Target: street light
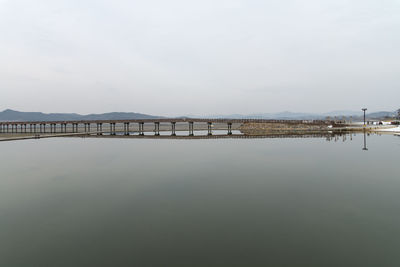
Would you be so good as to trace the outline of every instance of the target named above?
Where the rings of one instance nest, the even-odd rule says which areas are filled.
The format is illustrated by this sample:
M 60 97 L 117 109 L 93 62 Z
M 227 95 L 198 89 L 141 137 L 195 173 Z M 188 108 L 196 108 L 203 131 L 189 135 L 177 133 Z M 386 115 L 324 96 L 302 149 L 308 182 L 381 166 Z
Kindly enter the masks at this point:
M 362 108 L 362 110 L 364 113 L 364 128 L 366 126 L 365 121 L 365 113 L 367 109 L 368 108 Z

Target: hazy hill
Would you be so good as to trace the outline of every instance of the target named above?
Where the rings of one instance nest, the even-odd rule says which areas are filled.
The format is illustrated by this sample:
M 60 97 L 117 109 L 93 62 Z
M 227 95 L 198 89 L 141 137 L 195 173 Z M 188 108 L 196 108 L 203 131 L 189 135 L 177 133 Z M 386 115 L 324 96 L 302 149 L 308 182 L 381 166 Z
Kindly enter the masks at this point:
M 298 113 L 294 112 L 284 111 L 285 112 L 271 113 L 241 114 L 216 115 L 208 116 L 191 116 L 201 118 L 201 117 L 224 118 L 239 119 L 243 118 L 266 119 L 301 120 L 313 120 L 324 119 L 328 117 L 334 118 L 336 116 L 337 118 L 348 117 L 352 116 L 355 121 L 363 119 L 363 111 L 335 111 L 324 113 Z M 394 117 L 397 112 L 383 111 L 378 112 L 368 113 L 365 115 L 369 119 L 382 119 L 388 117 Z
M 116 112 L 97 114 L 82 115 L 74 113 L 49 113 L 49 114 L 38 112 L 22 112 L 8 109 L 0 112 L 0 121 L 59 121 L 82 120 L 110 120 L 114 119 L 118 120 L 127 119 L 145 119 L 162 118 L 162 116 L 154 116 L 145 114 L 129 112 Z M 341 119 L 344 116 L 348 117 L 352 116 L 354 121 L 360 121 L 363 119 L 362 112 L 356 111 L 334 111 L 320 114 L 314 113 L 300 113 L 285 111 L 284 112 L 274 113 L 242 114 L 216 115 L 208 116 L 196 116 L 192 115 L 184 117 L 201 118 L 232 118 L 239 119 L 244 118 L 267 119 L 309 120 L 314 119 L 324 119 L 328 116 L 332 118 L 336 116 Z M 378 112 L 367 113 L 367 119 L 382 119 L 386 117 L 394 117 L 397 112 L 383 111 Z
M 22 112 L 8 109 L 0 112 L 0 121 L 59 121 L 82 120 L 98 120 L 121 119 L 146 119 L 161 118 L 161 116 L 154 116 L 145 114 L 129 112 L 113 112 L 109 113 L 97 114 L 82 115 L 74 113 L 53 113 L 31 112 Z

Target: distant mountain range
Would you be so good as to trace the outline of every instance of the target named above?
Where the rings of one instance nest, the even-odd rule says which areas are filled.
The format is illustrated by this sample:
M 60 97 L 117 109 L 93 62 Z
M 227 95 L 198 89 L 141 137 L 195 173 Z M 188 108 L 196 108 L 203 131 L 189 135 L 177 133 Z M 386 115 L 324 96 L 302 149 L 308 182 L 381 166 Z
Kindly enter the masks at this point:
M 22 112 L 9 109 L 0 112 L 0 121 L 60 121 L 83 120 L 106 120 L 141 119 L 148 119 L 161 118 L 161 116 L 154 116 L 145 114 L 129 112 L 113 112 L 109 113 L 97 114 L 82 115 L 74 113 L 53 113 L 31 112 Z
M 9 109 L 0 112 L 0 121 L 60 121 L 83 120 L 109 120 L 116 119 L 114 120 L 133 119 L 147 119 L 164 118 L 161 116 L 156 116 L 145 114 L 129 112 L 116 112 L 97 114 L 82 115 L 74 113 L 53 113 L 31 112 L 22 112 Z M 244 115 L 244 114 L 215 115 L 209 116 L 186 116 L 184 117 L 203 118 L 225 118 L 238 119 L 245 118 L 268 119 L 297 119 L 301 120 L 308 119 L 306 120 L 315 119 L 324 119 L 328 117 L 334 118 L 336 115 L 339 119 L 343 116 L 349 117 L 352 116 L 354 121 L 362 120 L 364 114 L 360 111 L 333 111 L 331 112 L 318 114 L 314 113 L 298 113 L 286 111 L 285 112 L 273 113 L 264 113 Z M 367 113 L 367 119 L 379 119 L 396 116 L 397 112 L 385 111 L 377 112 Z
M 351 116 L 354 121 L 361 121 L 363 118 L 363 112 L 353 111 L 335 111 L 324 113 L 298 113 L 294 112 L 284 111 L 285 112 L 273 113 L 262 113 L 243 115 L 244 114 L 239 114 L 219 115 L 211 116 L 213 118 L 229 118 L 234 119 L 234 118 L 265 119 L 270 119 L 293 120 L 312 120 L 325 119 L 329 117 L 333 119 L 334 117 L 341 118 L 344 116 L 348 118 Z M 397 112 L 385 111 L 379 111 L 381 112 L 366 113 L 366 118 L 371 119 L 381 119 L 396 116 Z M 197 117 L 201 118 L 210 117 L 210 116 L 187 116 L 190 117 Z

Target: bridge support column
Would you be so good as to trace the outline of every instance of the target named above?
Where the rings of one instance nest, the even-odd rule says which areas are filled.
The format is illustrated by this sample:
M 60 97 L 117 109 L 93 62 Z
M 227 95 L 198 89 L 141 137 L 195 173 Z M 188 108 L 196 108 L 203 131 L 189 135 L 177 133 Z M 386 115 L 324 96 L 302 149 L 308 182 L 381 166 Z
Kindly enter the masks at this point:
M 73 127 L 72 130 L 73 133 L 78 133 L 78 123 L 73 123 L 72 126 Z
M 189 136 L 193 136 L 194 134 L 194 122 L 189 122 Z
M 160 122 L 155 122 L 154 125 L 155 126 L 154 131 L 156 136 L 159 136 L 160 134 L 159 130 L 160 126 Z
M 97 135 L 102 135 L 102 123 L 97 123 Z
M 176 135 L 176 122 L 171 122 L 171 131 L 172 131 L 171 135 L 174 136 Z
M 212 135 L 212 122 L 208 122 L 207 125 L 208 123 L 208 135 Z
M 144 135 L 144 122 L 139 122 L 139 135 Z
M 228 135 L 232 135 L 232 123 L 230 122 L 228 122 Z
M 129 135 L 129 131 L 130 133 L 129 128 L 129 122 L 124 122 L 124 135 Z
M 116 134 L 115 131 L 115 123 L 110 123 L 110 135 L 115 135 Z
M 24 133 L 27 133 L 27 124 L 24 124 Z

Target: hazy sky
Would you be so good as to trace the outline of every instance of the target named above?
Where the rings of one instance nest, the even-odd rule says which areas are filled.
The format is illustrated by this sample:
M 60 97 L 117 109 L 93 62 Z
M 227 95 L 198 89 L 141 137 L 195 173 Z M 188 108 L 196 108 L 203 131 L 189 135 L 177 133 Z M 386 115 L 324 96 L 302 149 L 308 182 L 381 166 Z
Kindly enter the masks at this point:
M 400 0 L 244 0 L 203 0 L 199 1 L 181 0 L 148 0 L 144 1 L 104 0 L 0 0 L 0 110 L 9 108 L 27 111 L 92 113 L 115 111 L 130 111 L 162 115 L 278 112 L 286 110 L 304 112 L 320 112 L 336 110 L 357 110 L 365 106 L 372 110 L 393 110 L 400 107 Z

